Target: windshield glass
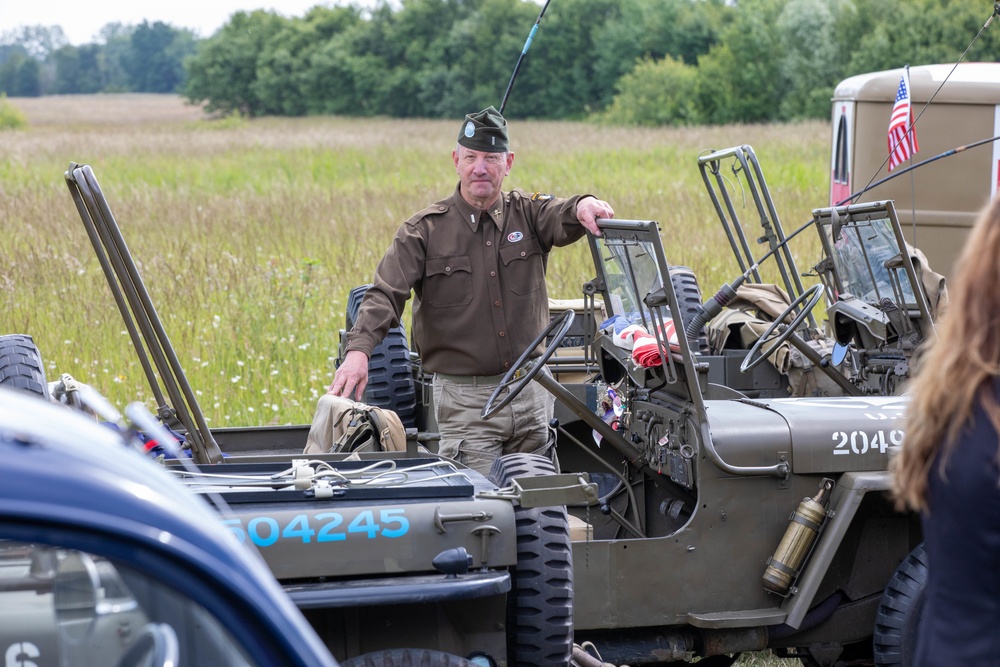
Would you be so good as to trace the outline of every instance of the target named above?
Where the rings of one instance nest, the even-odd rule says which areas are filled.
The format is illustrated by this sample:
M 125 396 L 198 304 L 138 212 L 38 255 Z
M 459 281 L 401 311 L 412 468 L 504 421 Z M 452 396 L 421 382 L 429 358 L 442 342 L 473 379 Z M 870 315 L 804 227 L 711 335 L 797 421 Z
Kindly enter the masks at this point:
M 633 321 L 649 322 L 649 311 L 643 301 L 647 294 L 663 287 L 655 253 L 651 243 L 627 239 L 604 239 L 603 270 L 611 300 L 611 312 L 616 315 L 622 315 Z
M 843 290 L 868 303 L 876 304 L 883 298 L 894 298 L 889 269 L 884 265 L 887 261 L 899 256 L 900 252 L 889 218 L 855 221 L 844 225 L 839 238 L 832 243 L 834 250 L 833 259 Z M 903 299 L 906 304 L 914 304 L 916 300 L 908 276 L 904 270 L 894 272 L 899 277 Z M 832 226 L 826 226 L 826 233 L 832 236 Z

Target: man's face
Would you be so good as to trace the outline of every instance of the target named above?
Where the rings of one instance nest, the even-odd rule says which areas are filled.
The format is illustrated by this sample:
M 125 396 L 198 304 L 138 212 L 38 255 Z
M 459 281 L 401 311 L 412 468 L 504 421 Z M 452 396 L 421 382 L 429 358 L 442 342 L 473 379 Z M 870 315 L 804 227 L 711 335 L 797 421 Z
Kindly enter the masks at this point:
M 460 181 L 461 194 L 466 201 L 475 206 L 485 208 L 493 204 L 500 194 L 504 178 L 509 174 L 514 158 L 513 152 L 496 153 L 477 151 L 459 145 L 453 153 L 453 158 Z

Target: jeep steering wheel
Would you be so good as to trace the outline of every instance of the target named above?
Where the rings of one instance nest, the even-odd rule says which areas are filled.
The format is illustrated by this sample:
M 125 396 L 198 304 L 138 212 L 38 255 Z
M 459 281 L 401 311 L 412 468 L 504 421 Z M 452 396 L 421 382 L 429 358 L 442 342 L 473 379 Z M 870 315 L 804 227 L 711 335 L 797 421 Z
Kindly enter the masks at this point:
M 566 310 L 562 315 L 551 321 L 548 325 L 525 350 L 490 395 L 481 412 L 481 419 L 489 419 L 506 406 L 535 378 L 555 352 L 567 334 L 575 319 L 575 310 Z M 540 357 L 529 360 L 529 356 L 555 329 L 559 329 Z M 495 404 L 500 394 L 506 389 L 511 389 L 504 398 Z
M 816 284 L 790 303 L 786 308 L 757 340 L 746 355 L 740 367 L 740 371 L 744 373 L 754 368 L 765 360 L 770 354 L 765 355 L 762 350 L 765 344 L 771 343 L 771 350 L 775 349 L 791 337 L 795 331 L 816 305 L 822 297 L 823 291 L 823 284 Z M 807 300 L 809 301 L 788 326 L 774 337 L 773 341 L 769 340 L 774 333 L 795 310 Z

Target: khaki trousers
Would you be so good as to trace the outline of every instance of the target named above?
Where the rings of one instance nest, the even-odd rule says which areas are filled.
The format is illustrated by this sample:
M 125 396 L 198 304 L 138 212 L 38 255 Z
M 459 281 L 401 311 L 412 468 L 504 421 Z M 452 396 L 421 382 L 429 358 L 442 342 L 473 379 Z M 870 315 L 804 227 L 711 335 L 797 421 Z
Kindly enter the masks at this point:
M 496 378 L 481 378 L 473 376 L 460 378 L 436 374 L 433 379 L 434 408 L 440 434 L 439 453 L 487 475 L 495 459 L 502 455 L 513 453 L 534 453 L 547 456 L 555 461 L 555 448 L 548 443 L 548 425 L 554 414 L 554 397 L 536 382 L 531 381 L 511 403 L 488 420 L 482 420 L 479 413 L 498 384 Z

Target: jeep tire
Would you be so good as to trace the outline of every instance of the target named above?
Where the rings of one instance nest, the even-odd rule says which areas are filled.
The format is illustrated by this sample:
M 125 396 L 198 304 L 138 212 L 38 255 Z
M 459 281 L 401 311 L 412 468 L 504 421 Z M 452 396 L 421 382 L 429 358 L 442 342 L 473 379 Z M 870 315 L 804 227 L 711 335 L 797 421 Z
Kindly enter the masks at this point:
M 918 627 L 924 605 L 928 571 L 927 556 L 924 545 L 920 543 L 899 565 L 886 587 L 877 609 L 873 641 L 874 661 L 875 666 L 903 666 L 912 664 L 918 635 Z
M 339 660 L 340 667 L 476 667 L 474 663 L 464 658 L 434 650 L 418 649 L 393 649 L 368 653 L 345 660 Z
M 364 402 L 370 405 L 394 411 L 397 415 L 405 428 L 416 428 L 417 404 L 412 362 L 405 332 L 400 325 L 389 329 L 385 337 L 374 349 L 369 359 L 369 378 L 364 397 Z M 351 330 L 357 317 L 358 310 L 365 294 L 372 285 L 368 284 L 353 288 L 349 294 L 345 322 L 347 332 Z M 343 359 L 346 353 L 342 336 L 337 358 Z
M 517 563 L 512 572 L 512 587 L 508 599 L 507 661 L 509 665 L 551 666 L 569 664 L 573 645 L 573 581 L 572 548 L 565 507 L 543 507 L 527 509 L 515 505 Z M 557 473 L 550 458 L 533 454 L 511 454 L 497 458 L 488 477 L 501 488 L 508 486 L 514 478 Z
M 19 334 L 0 335 L 0 385 L 33 393 L 48 399 L 49 393 L 42 357 L 31 336 Z
M 669 270 L 669 276 L 678 300 L 678 304 L 681 311 L 681 320 L 685 328 L 702 311 L 703 303 L 702 295 L 695 273 L 687 266 L 671 266 Z M 696 352 L 708 353 L 709 348 L 704 326 L 698 333 Z M 678 336 L 686 334 L 686 332 L 678 332 Z

